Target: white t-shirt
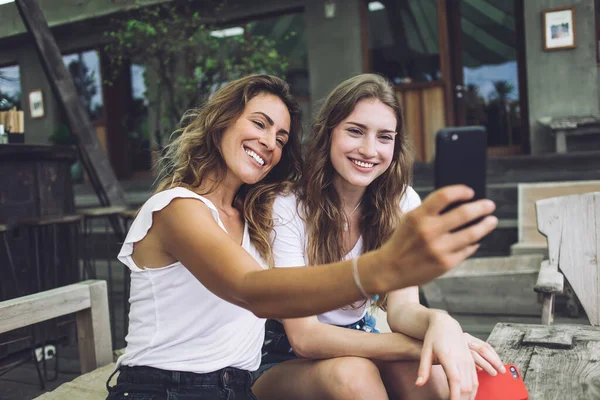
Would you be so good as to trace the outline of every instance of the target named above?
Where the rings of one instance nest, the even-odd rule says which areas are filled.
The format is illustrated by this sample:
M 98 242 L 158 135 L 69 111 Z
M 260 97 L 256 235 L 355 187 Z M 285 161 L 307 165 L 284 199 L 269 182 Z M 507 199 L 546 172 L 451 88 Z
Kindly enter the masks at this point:
M 275 199 L 273 207 L 274 223 L 274 237 L 273 250 L 275 267 L 295 267 L 308 265 L 308 258 L 305 251 L 307 243 L 305 222 L 301 216 L 303 211 L 297 207 L 297 197 L 293 194 L 279 196 Z M 360 301 L 352 305 L 318 315 L 320 322 L 336 325 L 349 325 L 361 319 L 365 314 L 370 304 Z M 409 186 L 406 193 L 402 199 L 400 205 L 401 210 L 406 213 L 417 207 L 421 204 L 419 195 Z M 354 247 L 343 259 L 349 259 L 357 257 L 363 253 L 363 241 L 361 236 Z
M 145 237 L 152 224 L 153 213 L 162 210 L 175 198 L 194 198 L 206 204 L 220 227 L 226 231 L 215 206 L 207 199 L 187 189 L 180 187 L 160 192 L 152 197 L 144 204 L 133 223 L 117 258 L 131 269 L 131 283 L 129 323 L 126 352 L 117 360 L 117 366 L 147 366 L 168 370 L 208 373 L 227 367 L 235 367 L 253 372 L 260 365 L 262 344 L 264 339 L 264 319 L 257 318 L 252 312 L 232 304 L 216 296 L 194 277 L 188 269 L 179 262 L 160 268 L 140 269 L 132 259 L 133 245 Z M 250 241 L 247 224 L 243 234 L 242 247 L 265 269 L 266 265 Z

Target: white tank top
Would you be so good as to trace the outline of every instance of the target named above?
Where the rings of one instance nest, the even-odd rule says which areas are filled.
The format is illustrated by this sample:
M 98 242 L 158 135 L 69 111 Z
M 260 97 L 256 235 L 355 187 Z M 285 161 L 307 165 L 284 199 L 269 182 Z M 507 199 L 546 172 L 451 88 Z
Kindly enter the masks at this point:
M 261 348 L 264 338 L 264 319 L 257 318 L 252 312 L 232 304 L 214 295 L 179 262 L 160 268 L 140 269 L 132 260 L 133 244 L 143 239 L 152 225 L 153 213 L 166 207 L 174 198 L 193 198 L 206 203 L 220 227 L 225 230 L 216 208 L 209 200 L 188 189 L 180 187 L 161 192 L 152 196 L 143 206 L 132 224 L 117 258 L 131 269 L 131 283 L 129 323 L 126 352 L 117 360 L 117 366 L 148 366 L 167 370 L 200 373 L 212 372 L 225 367 L 234 367 L 251 371 L 256 370 L 260 364 Z M 246 224 L 243 235 L 242 246 L 265 269 L 265 264 L 250 241 Z

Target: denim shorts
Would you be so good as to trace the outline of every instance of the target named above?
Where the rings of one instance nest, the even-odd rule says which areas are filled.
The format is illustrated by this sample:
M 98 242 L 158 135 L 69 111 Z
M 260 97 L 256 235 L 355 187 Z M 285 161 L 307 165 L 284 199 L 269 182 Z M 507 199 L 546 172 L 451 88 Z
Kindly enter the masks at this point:
M 107 400 L 258 400 L 251 391 L 252 379 L 250 372 L 230 367 L 209 373 L 201 374 L 189 372 L 170 371 L 144 366 L 136 366 L 132 367 L 120 366 L 119 373 L 116 386 L 110 387 L 110 377 L 107 383 L 108 395 Z
M 282 323 L 276 320 L 266 320 L 265 335 L 265 340 L 262 349 L 262 353 L 261 364 L 258 370 L 252 373 L 255 381 L 266 371 L 279 363 L 290 360 L 298 359 L 292 348 Z M 376 323 L 376 319 L 368 313 L 363 318 L 356 322 L 348 325 L 342 325 L 341 327 L 375 333 L 380 333 L 375 327 Z

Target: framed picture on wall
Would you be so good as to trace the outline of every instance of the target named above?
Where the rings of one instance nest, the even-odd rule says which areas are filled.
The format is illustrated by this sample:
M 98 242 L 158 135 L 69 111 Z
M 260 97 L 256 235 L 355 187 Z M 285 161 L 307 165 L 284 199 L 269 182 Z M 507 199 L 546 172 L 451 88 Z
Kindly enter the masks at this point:
M 576 47 L 575 7 L 560 8 L 545 10 L 542 12 L 543 26 L 543 47 L 545 51 L 559 50 L 566 49 L 571 49 Z
M 30 91 L 29 95 L 29 99 L 30 117 L 33 118 L 41 118 L 45 116 L 44 110 L 43 95 L 41 89 Z

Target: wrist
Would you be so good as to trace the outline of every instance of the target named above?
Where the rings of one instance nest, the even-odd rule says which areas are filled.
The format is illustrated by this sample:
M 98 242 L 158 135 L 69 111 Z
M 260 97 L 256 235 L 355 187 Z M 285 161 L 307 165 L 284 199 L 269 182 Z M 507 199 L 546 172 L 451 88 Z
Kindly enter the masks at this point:
M 397 350 L 398 354 L 396 354 L 398 360 L 420 360 L 423 342 L 419 340 L 412 338 L 401 333 L 394 333 L 398 340 L 398 344 L 392 348 Z
M 429 323 L 430 325 L 434 323 L 442 323 L 453 324 L 460 328 L 460 324 L 453 318 L 448 314 L 444 312 L 432 309 L 428 309 L 429 315 Z
M 386 262 L 382 256 L 378 251 L 374 251 L 363 254 L 358 260 L 358 274 L 363 287 L 366 293 L 372 296 L 389 292 L 392 288 L 389 280 L 385 275 L 385 268 Z

